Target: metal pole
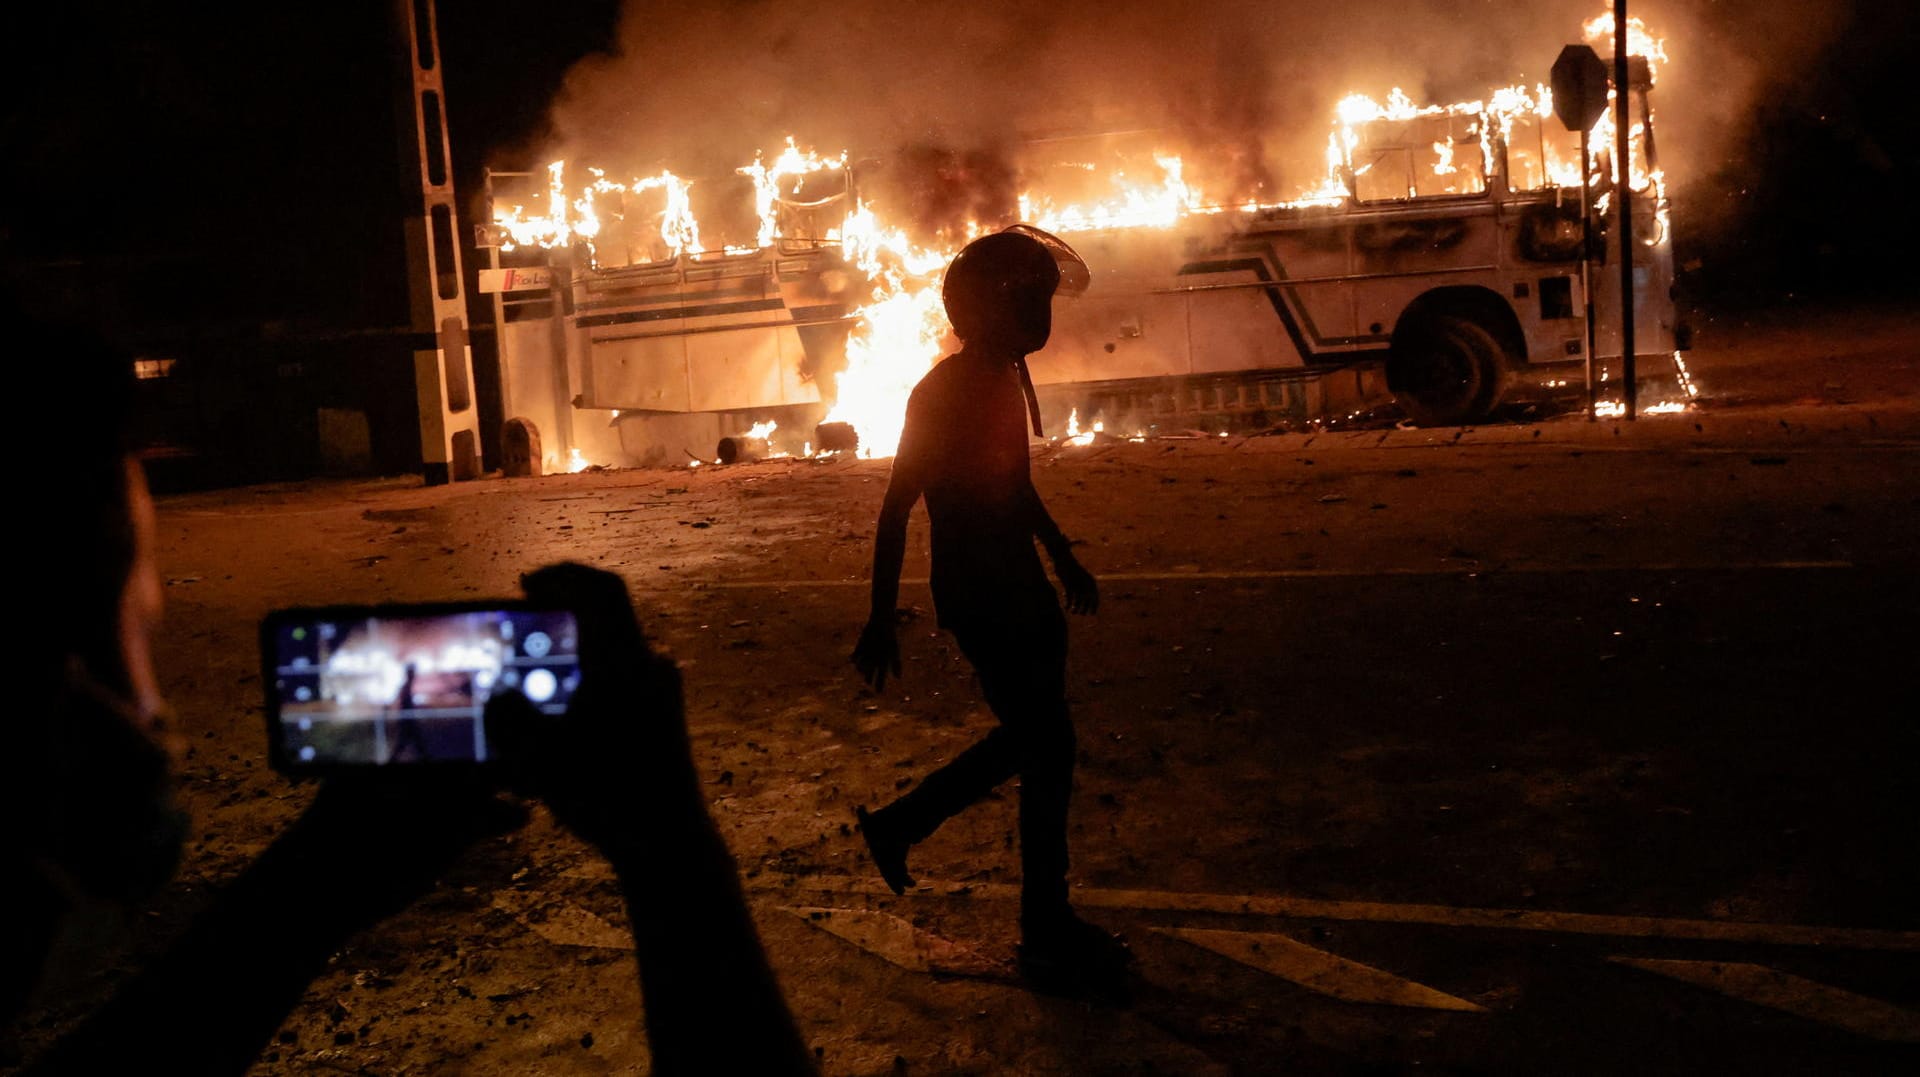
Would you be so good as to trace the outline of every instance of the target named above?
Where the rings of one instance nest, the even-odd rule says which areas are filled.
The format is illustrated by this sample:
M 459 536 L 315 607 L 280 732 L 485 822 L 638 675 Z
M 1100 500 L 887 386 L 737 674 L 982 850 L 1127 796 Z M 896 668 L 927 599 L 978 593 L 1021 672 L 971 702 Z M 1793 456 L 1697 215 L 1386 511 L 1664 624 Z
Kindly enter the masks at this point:
M 549 253 L 548 264 L 552 271 L 549 289 L 551 312 L 549 323 L 549 344 L 552 364 L 549 373 L 554 412 L 554 442 L 559 468 L 569 468 L 572 449 L 576 447 L 571 413 L 574 407 L 570 373 L 570 338 L 565 311 L 567 293 L 571 286 L 571 248 L 563 248 L 559 257 Z M 584 361 L 591 362 L 590 352 Z
M 503 293 L 497 291 L 491 296 L 495 349 L 495 362 L 501 405 L 501 419 L 503 423 L 515 417 L 512 398 L 511 369 L 505 325 Z M 488 222 L 484 227 L 491 227 L 494 197 L 493 184 L 494 171 L 487 167 L 483 172 L 485 206 Z M 498 247 L 490 242 L 486 249 L 490 269 L 496 271 L 500 268 Z
M 1621 282 L 1622 345 L 1624 412 L 1628 421 L 1636 418 L 1636 388 L 1634 322 L 1634 282 L 1631 187 L 1630 126 L 1630 87 L 1627 0 L 1614 0 L 1615 39 L 1614 76 L 1617 180 L 1614 193 L 1616 204 Z
M 1582 129 L 1580 137 L 1580 149 L 1582 168 L 1580 200 L 1580 209 L 1582 221 L 1581 280 L 1584 309 L 1585 347 L 1585 372 L 1588 418 L 1590 422 L 1597 420 L 1597 388 L 1594 375 L 1594 361 L 1596 342 L 1595 308 L 1592 293 L 1591 266 L 1592 247 L 1591 240 L 1591 179 L 1590 130 Z

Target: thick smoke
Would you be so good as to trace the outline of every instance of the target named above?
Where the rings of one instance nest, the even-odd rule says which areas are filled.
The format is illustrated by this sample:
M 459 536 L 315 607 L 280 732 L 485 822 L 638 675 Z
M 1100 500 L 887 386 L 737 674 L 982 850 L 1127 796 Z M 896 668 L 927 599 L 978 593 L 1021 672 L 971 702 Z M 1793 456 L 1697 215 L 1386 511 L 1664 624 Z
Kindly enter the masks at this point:
M 556 143 L 540 151 L 636 175 L 666 167 L 694 177 L 720 175 L 794 134 L 803 146 L 887 160 L 893 213 L 912 212 L 926 228 L 1009 210 L 1023 148 L 1062 135 L 1137 132 L 1184 152 L 1210 194 L 1288 198 L 1319 179 L 1332 106 L 1343 94 L 1404 88 L 1417 102 L 1468 99 L 1514 81 L 1543 82 L 1562 45 L 1580 40 L 1582 23 L 1612 8 L 1605 0 L 1344 0 L 1312 4 L 1223 0 L 1151 3 L 1138 0 L 983 0 L 961 6 L 846 0 L 827 3 L 763 0 L 693 4 L 630 0 L 614 47 L 572 70 L 553 112 Z M 1631 8 L 1667 41 L 1670 58 L 1654 96 L 1663 160 L 1678 192 L 1723 160 L 1757 97 L 1810 63 L 1849 15 L 1850 3 L 1807 4 L 1788 1 L 1643 0 Z

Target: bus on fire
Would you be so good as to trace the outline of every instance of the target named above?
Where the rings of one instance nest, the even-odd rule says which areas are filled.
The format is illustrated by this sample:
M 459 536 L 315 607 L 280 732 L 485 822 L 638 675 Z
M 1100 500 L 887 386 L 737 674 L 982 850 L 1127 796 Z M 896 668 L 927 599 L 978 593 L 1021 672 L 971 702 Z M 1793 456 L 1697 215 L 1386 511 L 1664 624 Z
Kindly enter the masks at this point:
M 1051 427 L 1094 423 L 1121 434 L 1333 416 L 1388 394 L 1415 424 L 1448 425 L 1486 421 L 1503 403 L 1580 384 L 1586 368 L 1586 283 L 1593 289 L 1598 377 L 1614 377 L 1619 357 L 1618 245 L 1611 210 L 1619 169 L 1600 151 L 1590 178 L 1591 233 L 1582 228 L 1578 139 L 1554 121 L 1546 89 L 1512 87 L 1480 102 L 1418 108 L 1397 92 L 1385 105 L 1358 97 L 1342 102 L 1322 187 L 1290 202 L 1208 202 L 1150 133 L 1029 144 L 1020 170 L 1032 193 L 1020 196 L 1019 218 L 1069 239 L 1094 270 L 1085 295 L 1057 303 L 1054 338 L 1030 363 Z M 821 419 L 852 422 L 867 454 L 890 454 L 907 390 L 950 346 L 938 308 L 938 272 L 950 252 L 917 246 L 875 221 L 862 189 L 886 181 L 886 164 L 804 154 L 792 146 L 724 182 L 689 183 L 669 173 L 624 185 L 595 176 L 574 198 L 557 163 L 547 175 L 495 174 L 494 183 L 545 179 L 551 190 L 545 215 L 492 198 L 496 266 L 482 287 L 493 291 L 511 409 L 553 436 L 547 467 L 590 462 L 682 462 L 728 434 L 776 423 L 786 452 L 812 451 Z M 1651 77 L 1633 88 L 1633 274 L 1636 350 L 1642 371 L 1673 371 L 1676 392 L 1690 391 L 1679 352 L 1688 342 L 1675 314 L 1669 212 L 1646 99 Z M 752 230 L 736 245 L 702 242 L 700 224 L 725 219 L 730 196 Z M 1074 200 L 1074 189 L 1159 173 L 1112 196 Z M 1121 162 L 1107 174 L 1087 159 Z

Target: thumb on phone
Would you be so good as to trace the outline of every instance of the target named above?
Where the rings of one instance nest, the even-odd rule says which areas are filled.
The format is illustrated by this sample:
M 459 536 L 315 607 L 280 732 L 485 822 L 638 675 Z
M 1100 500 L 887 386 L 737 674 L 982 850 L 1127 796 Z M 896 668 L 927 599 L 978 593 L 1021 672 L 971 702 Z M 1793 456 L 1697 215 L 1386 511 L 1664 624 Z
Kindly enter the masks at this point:
M 518 690 L 506 689 L 494 693 L 485 706 L 483 720 L 489 751 L 511 789 L 524 795 L 544 795 L 550 783 L 547 778 L 554 773 L 553 760 L 561 749 L 557 743 L 562 733 L 563 720 L 543 713 Z

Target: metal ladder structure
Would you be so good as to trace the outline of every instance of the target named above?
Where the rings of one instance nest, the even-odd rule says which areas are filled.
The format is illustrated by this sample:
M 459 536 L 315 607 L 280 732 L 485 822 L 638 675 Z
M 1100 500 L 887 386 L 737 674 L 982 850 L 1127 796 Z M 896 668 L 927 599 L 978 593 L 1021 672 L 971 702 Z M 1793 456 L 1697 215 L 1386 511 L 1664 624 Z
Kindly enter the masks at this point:
M 419 201 L 413 202 L 410 187 L 405 221 L 415 372 L 424 478 L 428 486 L 471 479 L 481 475 L 480 418 L 475 393 L 443 83 L 437 36 L 437 17 L 434 0 L 393 0 L 397 35 L 406 45 L 401 62 L 410 74 L 399 83 L 411 96 L 411 107 L 400 112 L 419 172 Z

